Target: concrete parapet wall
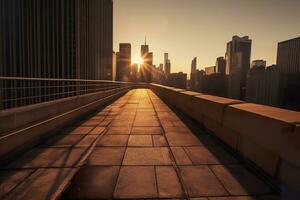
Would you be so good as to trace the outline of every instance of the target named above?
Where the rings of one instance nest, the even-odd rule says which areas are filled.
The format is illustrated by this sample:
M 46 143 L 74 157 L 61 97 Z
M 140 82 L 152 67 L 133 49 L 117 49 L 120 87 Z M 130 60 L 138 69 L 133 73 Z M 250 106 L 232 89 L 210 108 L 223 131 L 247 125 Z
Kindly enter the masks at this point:
M 83 115 L 88 113 L 109 103 L 126 93 L 131 88 L 125 88 L 121 89 L 115 89 L 110 91 L 94 93 L 47 102 L 13 109 L 0 111 L 0 163 L 5 162 L 14 155 L 37 144 L 39 141 L 52 134 L 59 129 L 71 123 Z
M 300 112 L 293 111 L 267 106 L 243 102 L 238 100 L 230 99 L 208 95 L 152 84 L 151 89 L 159 96 L 168 103 L 174 106 L 198 122 L 202 124 L 220 139 L 226 143 L 233 149 L 262 169 L 275 179 L 292 190 L 300 194 Z

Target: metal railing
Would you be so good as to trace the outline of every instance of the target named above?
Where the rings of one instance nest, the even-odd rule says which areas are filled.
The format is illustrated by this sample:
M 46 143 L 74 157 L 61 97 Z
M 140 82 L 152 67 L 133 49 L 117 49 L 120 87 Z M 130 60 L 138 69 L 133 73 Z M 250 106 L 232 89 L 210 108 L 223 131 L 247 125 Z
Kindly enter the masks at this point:
M 7 109 L 45 102 L 51 101 L 64 98 L 83 95 L 86 94 L 100 92 L 106 93 L 107 92 L 111 92 L 114 90 L 124 89 L 132 87 L 134 83 L 113 81 L 97 80 L 67 79 L 39 78 L 10 77 L 0 77 L 0 109 Z

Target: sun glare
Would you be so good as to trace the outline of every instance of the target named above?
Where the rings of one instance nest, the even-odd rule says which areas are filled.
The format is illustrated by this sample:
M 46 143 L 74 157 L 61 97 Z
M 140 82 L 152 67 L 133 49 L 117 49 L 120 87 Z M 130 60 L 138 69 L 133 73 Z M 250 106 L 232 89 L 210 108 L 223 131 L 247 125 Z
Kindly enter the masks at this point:
M 140 67 L 141 63 L 142 65 L 144 61 L 143 58 L 139 57 L 138 57 L 134 60 L 134 63 L 138 64 Z

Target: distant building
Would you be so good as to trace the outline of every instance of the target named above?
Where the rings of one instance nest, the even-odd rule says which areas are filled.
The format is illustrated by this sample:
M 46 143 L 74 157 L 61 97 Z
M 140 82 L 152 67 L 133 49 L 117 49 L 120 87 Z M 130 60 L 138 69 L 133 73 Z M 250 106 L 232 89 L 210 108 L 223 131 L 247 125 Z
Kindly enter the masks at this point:
M 171 63 L 169 59 L 168 59 L 165 65 L 165 75 L 168 77 L 171 73 Z
M 191 64 L 191 73 L 195 73 L 197 68 L 197 57 L 194 57 Z
M 164 65 L 163 64 L 159 64 L 158 70 L 162 72 L 164 71 Z
M 205 70 L 206 75 L 208 75 L 216 73 L 216 66 L 212 66 L 210 67 L 206 67 Z
M 180 73 L 174 73 L 170 74 L 169 81 L 168 81 L 170 86 L 183 89 L 186 89 L 187 83 L 187 74 L 182 72 L 178 72 Z
M 253 60 L 251 64 L 251 68 L 260 67 L 261 67 L 265 68 L 266 66 L 266 61 L 264 60 Z
M 141 57 L 142 57 L 144 62 L 141 64 L 140 69 L 140 77 L 142 82 L 152 82 L 152 78 L 153 64 L 153 53 L 151 52 L 149 52 L 149 47 L 146 43 L 146 39 L 144 45 L 141 45 Z
M 117 54 L 117 80 L 120 81 L 130 81 L 131 73 L 131 44 L 129 43 L 120 43 L 119 46 L 119 51 Z
M 117 62 L 116 64 L 117 60 L 117 56 L 115 52 L 113 52 L 112 55 L 112 80 L 115 81 L 116 81 L 116 70 L 117 72 L 116 66 Z
M 161 63 L 162 66 L 161 66 L 157 68 L 153 67 L 152 74 L 152 81 L 153 83 L 164 84 L 165 80 L 165 75 L 163 71 L 160 69 L 163 68 Z
M 216 72 L 223 74 L 227 73 L 226 72 L 226 59 L 225 61 L 224 57 L 218 57 L 216 61 Z
M 245 100 L 245 94 L 247 78 L 247 73 L 250 68 L 251 46 L 252 42 L 249 38 L 248 36 L 243 37 L 233 36 L 231 41 L 227 43 L 226 60 L 226 74 L 229 75 L 228 86 L 228 94 L 229 98 Z
M 296 38 L 292 39 L 278 43 L 277 56 L 277 64 L 279 72 L 286 73 L 300 73 L 300 36 Z
M 277 107 L 280 106 L 280 101 L 282 81 L 282 74 L 278 72 L 277 66 L 274 65 L 266 68 L 263 66 L 252 65 L 254 66 L 249 70 L 247 79 L 246 100 L 248 102 L 256 103 L 261 104 L 273 106 Z
M 138 64 L 134 64 L 136 63 L 132 64 L 131 69 L 131 81 L 136 82 L 139 80 Z
M 277 58 L 277 62 L 278 70 L 282 73 L 284 77 L 282 93 L 281 106 L 285 108 L 300 111 L 300 54 L 300 37 L 292 39 L 278 43 Z
M 191 89 L 193 89 L 197 86 L 195 85 L 196 83 L 197 75 L 196 71 L 197 73 L 197 57 L 194 57 L 191 64 L 191 68 L 190 79 L 190 84 L 189 84 Z
M 166 66 L 169 61 L 168 54 L 169 53 L 164 53 L 164 71 L 166 71 Z

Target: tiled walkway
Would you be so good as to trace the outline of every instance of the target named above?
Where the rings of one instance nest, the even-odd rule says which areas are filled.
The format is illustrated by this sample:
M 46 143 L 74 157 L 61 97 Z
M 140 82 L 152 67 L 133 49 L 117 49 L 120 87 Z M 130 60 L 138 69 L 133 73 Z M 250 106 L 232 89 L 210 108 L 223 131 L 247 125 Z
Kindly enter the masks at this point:
M 1 185 L 0 198 L 5 196 L 9 199 L 43 199 L 55 196 L 66 186 L 75 173 L 70 185 L 61 198 L 74 199 L 157 199 L 161 198 L 168 199 L 235 200 L 249 200 L 256 199 L 267 200 L 280 199 L 273 195 L 269 187 L 240 164 L 233 156 L 228 153 L 209 135 L 203 132 L 195 136 L 192 132 L 177 116 L 177 115 L 149 89 L 132 90 L 124 96 L 91 118 L 65 130 L 39 147 L 32 150 L 19 159 L 0 171 L 0 181 L 5 184 Z

